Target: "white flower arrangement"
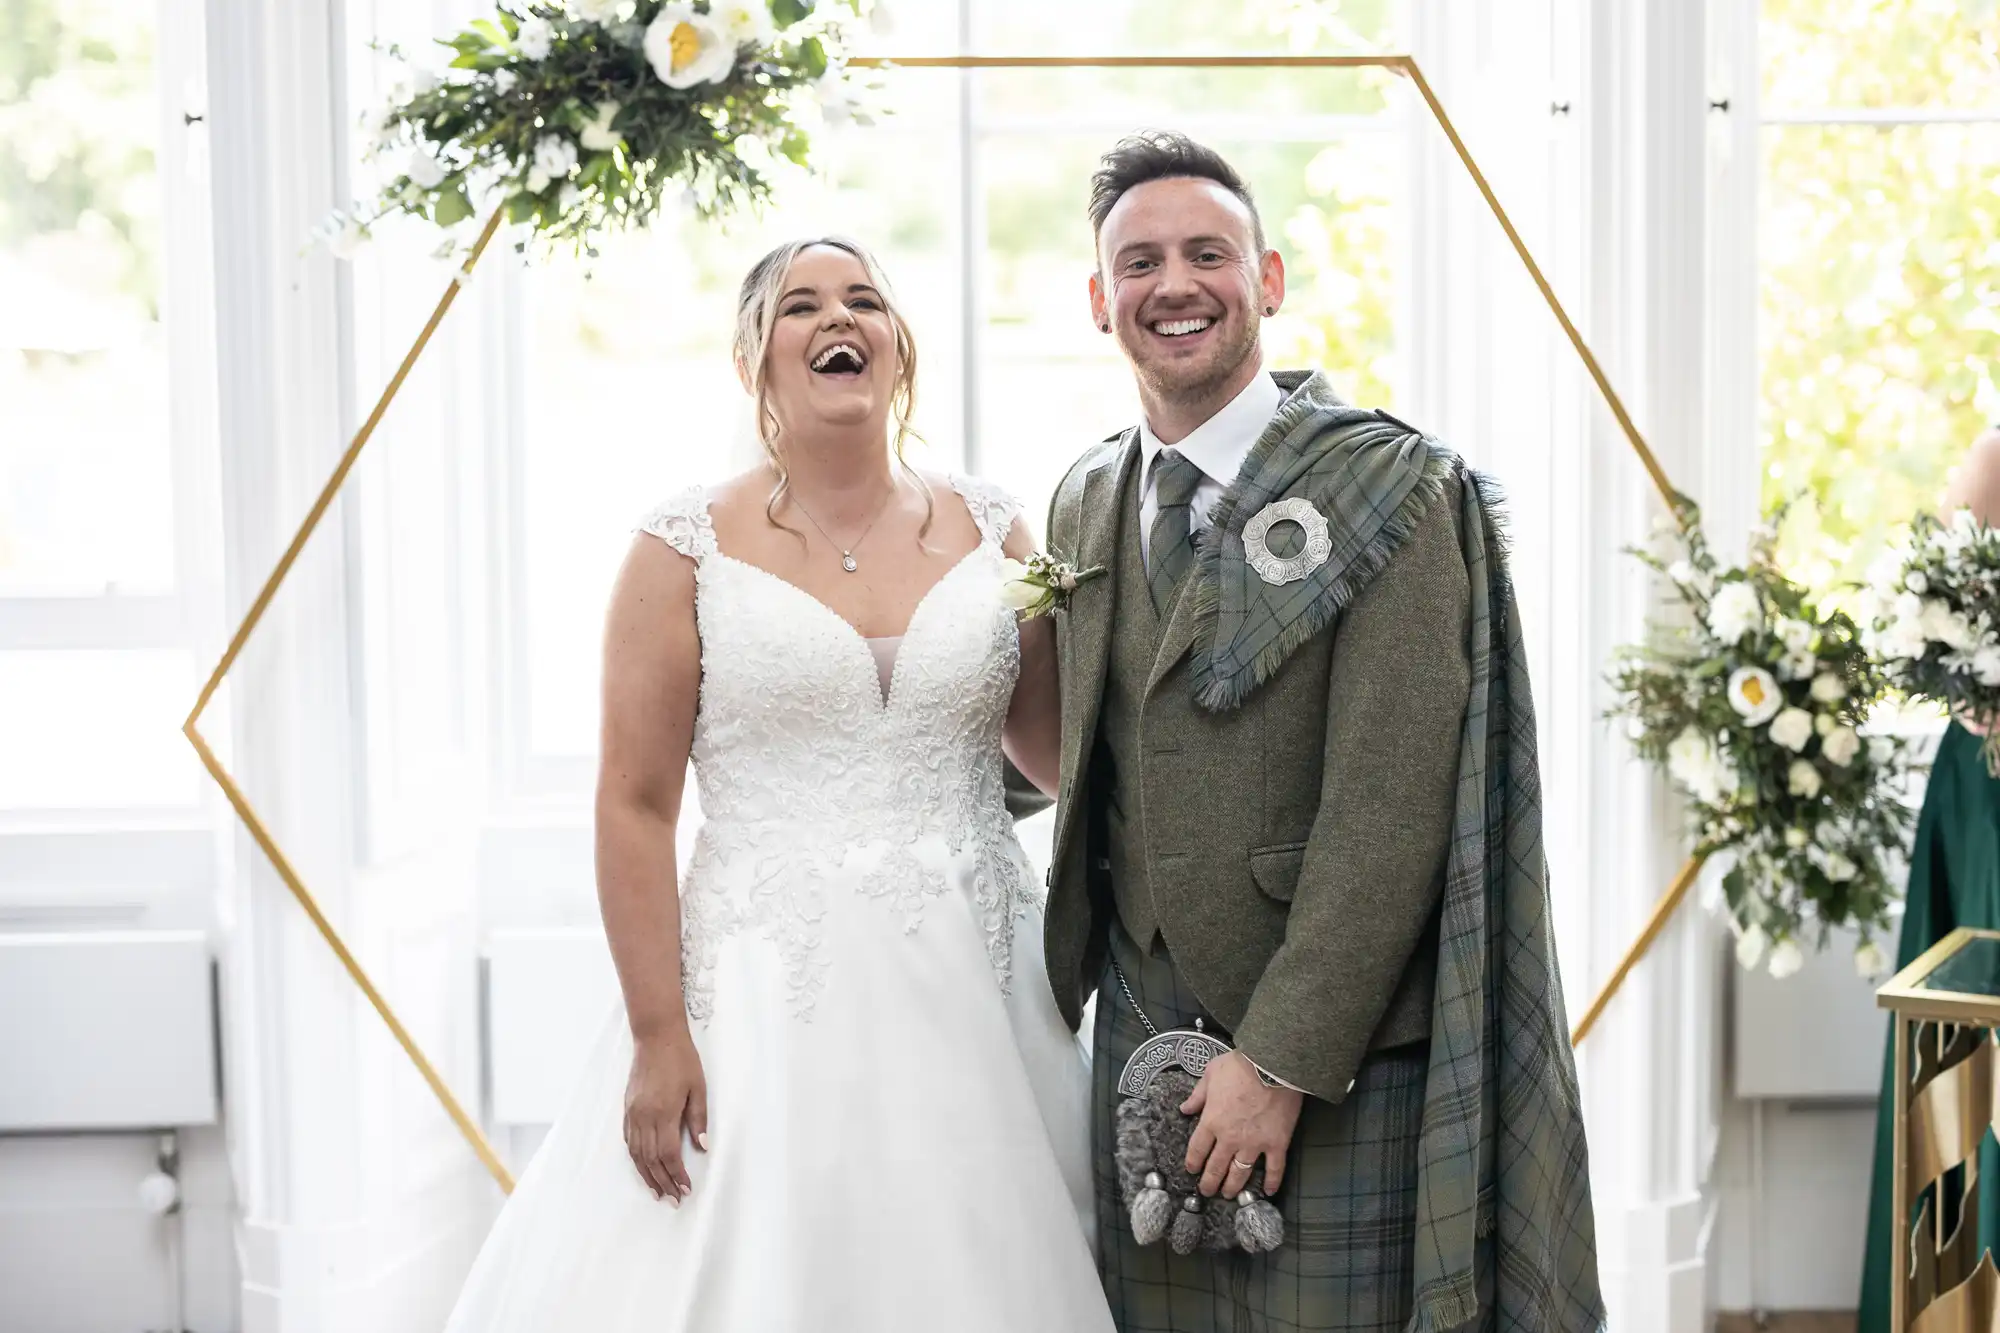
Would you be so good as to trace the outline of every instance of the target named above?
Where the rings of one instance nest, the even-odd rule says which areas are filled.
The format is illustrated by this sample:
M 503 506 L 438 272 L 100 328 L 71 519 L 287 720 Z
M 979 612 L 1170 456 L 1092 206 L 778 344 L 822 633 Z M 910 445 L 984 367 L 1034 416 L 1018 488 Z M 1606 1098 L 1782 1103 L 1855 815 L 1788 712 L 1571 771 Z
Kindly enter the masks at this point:
M 414 69 L 375 129 L 373 153 L 395 164 L 370 217 L 337 213 L 319 227 L 320 240 L 353 242 L 388 213 L 407 213 L 449 229 L 496 205 L 547 242 L 566 240 L 583 249 L 604 230 L 646 224 L 665 207 L 687 205 L 700 217 L 719 217 L 768 200 L 778 160 L 808 165 L 811 127 L 867 121 L 844 57 L 852 24 L 868 11 L 867 0 L 511 0 L 442 44 L 452 52 L 443 75 Z
M 1854 966 L 1865 976 L 1882 972 L 1889 907 L 1897 891 L 1887 870 L 1906 842 L 1912 816 L 1901 795 L 1910 765 L 1904 746 L 1890 738 L 1863 740 L 1862 727 L 1886 685 L 1848 615 L 1823 610 L 1774 567 L 1772 525 L 1761 527 L 1743 568 L 1722 568 L 1711 554 L 1692 503 L 1662 530 L 1663 550 L 1634 553 L 1665 576 L 1682 613 L 1656 629 L 1650 642 L 1624 650 L 1612 681 L 1619 699 L 1611 714 L 1626 717 L 1639 754 L 1661 765 L 1686 799 L 1699 854 L 1722 858 L 1716 903 L 1736 931 L 1738 964 L 1787 978 L 1803 967 L 1805 947 L 1821 947 L 1833 927 L 1850 926 L 1862 935 Z
M 1904 540 L 1885 553 L 1870 572 L 1861 614 L 1868 625 L 1868 640 L 1892 686 L 1910 697 L 1941 703 L 1987 735 L 1984 749 L 1989 770 L 2000 776 L 2000 638 L 2000 532 L 1979 523 L 1966 509 L 1945 518 L 1919 514 Z

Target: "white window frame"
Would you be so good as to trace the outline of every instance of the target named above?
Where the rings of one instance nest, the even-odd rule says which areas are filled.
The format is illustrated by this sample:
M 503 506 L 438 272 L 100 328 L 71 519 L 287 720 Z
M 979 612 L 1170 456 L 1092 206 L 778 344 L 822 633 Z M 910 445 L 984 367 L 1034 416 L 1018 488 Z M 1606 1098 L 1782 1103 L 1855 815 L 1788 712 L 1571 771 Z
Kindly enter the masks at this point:
M 194 655 L 197 674 L 212 666 L 203 656 L 221 635 L 217 485 L 215 325 L 205 111 L 205 55 L 199 6 L 156 0 L 156 112 L 159 123 L 158 171 L 162 213 L 162 313 L 168 369 L 170 475 L 175 584 L 171 593 L 34 596 L 0 596 L 0 652 L 83 650 L 182 650 Z M 131 829 L 181 833 L 215 827 L 219 804 L 206 789 L 191 805 L 136 808 L 0 809 L 0 838 L 39 837 L 54 832 Z M 178 715 L 161 723 L 178 728 Z
M 528 749 L 529 668 L 524 649 L 527 614 L 522 544 L 506 536 L 522 531 L 527 441 L 522 430 L 524 357 L 520 324 L 524 295 L 516 265 L 492 282 L 499 290 L 489 351 L 493 383 L 503 388 L 491 440 L 494 460 L 488 513 L 489 531 L 497 535 L 489 557 L 498 575 L 491 602 L 493 658 L 489 747 L 495 761 L 494 810 L 501 824 L 571 823 L 587 818 L 596 762 L 590 756 L 537 754 Z M 985 339 L 985 205 L 980 170 L 984 144 L 1006 137 L 1097 129 L 1108 135 L 1131 130 L 1129 117 L 994 115 L 981 111 L 978 74 L 967 70 L 959 78 L 958 152 L 955 167 L 955 240 L 960 278 L 961 468 L 974 474 L 981 470 L 981 368 Z M 1246 112 L 1176 116 L 1174 126 L 1200 139 L 1279 135 L 1289 141 L 1330 141 L 1356 132 L 1409 136 L 1412 109 L 1393 105 L 1375 116 L 1300 116 L 1276 128 Z M 976 38 L 975 5 L 991 0 L 955 0 L 958 46 L 969 51 Z M 1399 309 L 1397 358 L 1401 364 L 1413 364 L 1407 341 L 1415 335 Z M 1397 29 L 1407 28 L 1410 0 L 1398 0 Z M 1419 111 L 1423 132 L 1436 133 Z M 1389 46 L 1402 50 L 1400 35 Z

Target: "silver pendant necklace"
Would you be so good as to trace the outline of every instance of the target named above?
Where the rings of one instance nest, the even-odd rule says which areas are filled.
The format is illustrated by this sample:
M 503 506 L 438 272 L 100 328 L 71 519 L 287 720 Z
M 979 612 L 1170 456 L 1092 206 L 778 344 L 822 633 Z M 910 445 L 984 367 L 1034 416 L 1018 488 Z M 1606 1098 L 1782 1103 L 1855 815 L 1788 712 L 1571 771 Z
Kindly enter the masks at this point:
M 892 489 L 883 499 L 874 516 L 852 544 L 844 547 L 833 539 L 793 492 L 789 497 L 793 503 L 828 543 L 833 549 L 840 551 L 842 568 L 850 574 L 858 571 L 858 562 L 854 554 L 886 510 L 888 504 L 900 488 L 900 482 L 892 477 Z

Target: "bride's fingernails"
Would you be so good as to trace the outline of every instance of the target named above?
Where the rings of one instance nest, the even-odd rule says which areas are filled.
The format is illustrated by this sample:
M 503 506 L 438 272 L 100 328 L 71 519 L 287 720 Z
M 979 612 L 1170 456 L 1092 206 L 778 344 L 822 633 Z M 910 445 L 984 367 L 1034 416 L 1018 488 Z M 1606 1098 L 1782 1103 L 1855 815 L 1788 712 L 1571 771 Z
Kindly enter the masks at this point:
M 680 1196 L 670 1194 L 665 1196 L 666 1200 L 670 1206 L 676 1209 L 680 1207 L 681 1201 Z
M 705 1152 L 709 1151 L 710 1144 L 708 1134 L 704 1132 L 696 1135 L 696 1141 L 702 1150 Z

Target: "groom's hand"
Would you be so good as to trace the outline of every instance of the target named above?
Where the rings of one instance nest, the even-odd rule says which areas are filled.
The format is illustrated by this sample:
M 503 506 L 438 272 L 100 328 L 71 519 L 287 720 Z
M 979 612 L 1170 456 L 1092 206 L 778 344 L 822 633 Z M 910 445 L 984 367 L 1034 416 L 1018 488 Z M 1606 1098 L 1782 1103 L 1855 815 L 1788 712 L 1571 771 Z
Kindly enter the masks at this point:
M 1264 1160 L 1264 1194 L 1276 1194 L 1284 1178 L 1287 1151 L 1303 1104 L 1302 1092 L 1266 1085 L 1243 1053 L 1232 1051 L 1211 1061 L 1181 1111 L 1200 1117 L 1184 1162 L 1189 1173 L 1200 1175 L 1200 1193 L 1211 1197 L 1220 1192 L 1233 1197 L 1248 1185 L 1260 1155 Z

